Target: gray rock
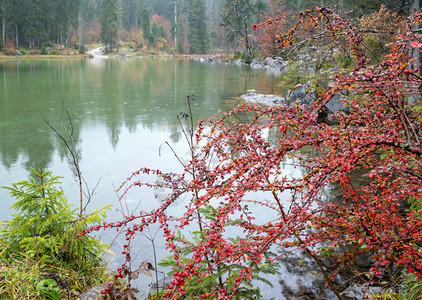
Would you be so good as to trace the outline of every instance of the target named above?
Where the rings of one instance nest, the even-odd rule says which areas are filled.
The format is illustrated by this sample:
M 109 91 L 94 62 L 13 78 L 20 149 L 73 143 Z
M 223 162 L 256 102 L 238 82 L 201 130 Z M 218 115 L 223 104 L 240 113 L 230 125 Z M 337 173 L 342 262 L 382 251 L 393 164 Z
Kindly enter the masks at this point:
M 288 62 L 283 60 L 281 57 L 274 57 L 276 58 L 267 57 L 264 61 L 264 66 L 267 68 L 274 68 L 283 72 L 287 71 Z
M 385 293 L 385 291 L 383 288 L 374 286 L 368 287 L 366 286 L 352 285 L 342 292 L 341 291 L 341 296 L 342 296 L 347 300 L 357 300 L 364 299 L 365 296 L 371 297 L 372 296 L 379 293 Z
M 246 65 L 241 59 L 239 59 L 233 62 L 236 64 L 239 65 Z
M 261 63 L 256 63 L 258 64 L 254 64 L 252 65 L 251 63 L 250 67 L 254 69 L 259 69 L 264 68 L 264 65 Z
M 338 124 L 339 122 L 334 116 L 337 112 L 349 113 L 350 111 L 348 107 L 344 105 L 343 100 L 348 98 L 348 97 L 340 93 L 335 95 L 334 95 L 330 101 L 326 104 L 324 108 L 327 115 L 323 117 L 323 121 L 329 125 Z
M 296 87 L 294 90 L 287 92 L 286 98 L 280 97 L 273 95 L 267 95 L 252 93 L 240 96 L 247 101 L 255 104 L 272 105 L 280 105 L 284 104 L 292 106 L 297 105 L 304 105 L 305 110 L 310 109 L 316 98 L 316 94 L 315 90 L 307 90 L 311 87 L 309 82 Z M 330 125 L 338 124 L 338 120 L 333 116 L 339 112 L 349 113 L 349 108 L 345 106 L 342 100 L 348 97 L 342 94 L 337 94 L 324 106 L 322 110 L 318 112 L 318 121 L 326 123 Z
M 88 300 L 103 299 L 101 292 L 108 287 L 107 283 L 105 283 L 103 284 L 90 289 L 82 294 L 80 297 L 81 300 Z
M 254 104 L 273 105 L 280 104 L 284 104 L 285 102 L 285 98 L 280 97 L 273 95 L 268 95 L 253 93 L 249 93 L 245 95 L 240 96 L 246 101 Z
M 312 102 L 310 101 L 314 100 L 310 97 L 307 97 L 307 89 L 309 88 L 310 84 L 311 83 L 306 83 L 297 87 L 293 90 L 291 92 L 290 89 L 287 93 L 287 100 L 289 105 L 293 105 L 296 103 L 303 105 L 309 106 Z

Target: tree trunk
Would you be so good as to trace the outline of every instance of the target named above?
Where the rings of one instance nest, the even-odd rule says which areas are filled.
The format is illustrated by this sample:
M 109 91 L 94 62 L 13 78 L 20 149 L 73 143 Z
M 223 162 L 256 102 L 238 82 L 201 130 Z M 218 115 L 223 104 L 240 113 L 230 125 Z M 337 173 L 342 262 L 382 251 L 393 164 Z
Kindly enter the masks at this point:
M 413 69 L 418 68 L 419 68 L 417 75 L 419 76 L 421 75 L 420 64 L 420 48 L 416 48 L 412 49 L 410 46 L 411 52 L 409 56 L 415 60 L 410 64 L 413 65 Z M 411 18 L 415 12 L 420 10 L 420 0 L 412 0 L 409 13 L 409 14 Z M 408 101 L 409 105 L 411 106 L 418 102 L 420 100 L 420 96 L 417 90 L 416 92 L 410 95 Z M 415 26 L 412 30 L 419 30 L 420 28 L 419 26 Z
M 415 48 L 413 51 L 412 56 L 415 60 L 413 63 L 415 67 L 415 68 L 419 68 L 420 64 L 420 52 L 419 48 Z M 409 15 L 412 16 L 415 12 L 419 11 L 420 7 L 420 0 L 413 0 L 411 5 L 410 8 Z M 421 72 L 419 69 L 418 74 L 420 77 Z M 417 30 L 419 29 L 419 27 L 413 29 Z
M 16 48 L 19 48 L 19 40 L 18 31 L 18 27 L 16 24 L 15 30 L 16 28 L 15 37 Z
M 174 44 L 176 48 L 177 46 L 177 3 L 175 0 L 174 7 Z
M 412 57 L 416 60 L 413 62 L 414 68 L 419 68 L 420 66 L 420 50 L 419 48 L 415 48 L 412 52 Z M 412 16 L 415 12 L 420 10 L 420 0 L 412 0 L 412 2 L 410 8 L 409 15 Z M 418 74 L 420 77 L 421 72 L 419 69 Z M 413 28 L 414 30 L 418 30 L 419 28 L 418 26 L 417 28 Z
M 83 23 L 82 25 L 83 21 L 81 10 L 79 10 L 78 15 L 78 41 L 79 49 L 80 49 L 83 43 Z
M 6 43 L 6 28 L 5 21 L 6 17 L 5 10 L 5 3 L 3 0 L 2 7 L 2 46 L 4 47 Z
M 249 62 L 251 62 L 253 57 L 252 50 L 250 46 L 248 35 L 248 27 L 247 18 L 245 15 L 244 20 L 244 32 L 245 48 L 248 56 Z
M 187 1 L 186 6 L 186 21 L 185 38 L 185 54 L 186 54 L 190 53 L 187 51 L 189 50 L 188 47 L 188 36 L 189 20 L 189 4 Z

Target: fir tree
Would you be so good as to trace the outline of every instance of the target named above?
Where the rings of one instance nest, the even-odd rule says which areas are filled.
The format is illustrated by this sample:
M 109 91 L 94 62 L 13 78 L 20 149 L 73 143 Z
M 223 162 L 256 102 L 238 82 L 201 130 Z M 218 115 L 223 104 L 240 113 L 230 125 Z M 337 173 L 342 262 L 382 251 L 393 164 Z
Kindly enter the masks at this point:
M 118 33 L 119 11 L 119 0 L 103 0 L 101 7 L 101 14 L 100 18 L 101 30 L 101 38 L 103 42 L 107 52 L 111 51 L 113 47 L 117 44 L 118 40 Z
M 209 41 L 209 37 L 207 29 L 206 20 L 206 10 L 204 0 L 188 0 L 188 29 L 189 51 L 192 54 L 203 54 L 208 52 L 210 47 Z

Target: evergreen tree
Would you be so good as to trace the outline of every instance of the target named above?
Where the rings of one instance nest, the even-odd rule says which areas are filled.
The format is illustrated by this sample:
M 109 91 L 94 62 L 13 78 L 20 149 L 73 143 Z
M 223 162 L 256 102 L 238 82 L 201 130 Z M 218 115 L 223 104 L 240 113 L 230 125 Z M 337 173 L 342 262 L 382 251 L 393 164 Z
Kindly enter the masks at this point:
M 101 28 L 101 38 L 107 52 L 111 51 L 118 41 L 118 35 L 119 13 L 119 0 L 102 0 L 100 20 Z
M 149 10 L 144 6 L 141 11 L 140 16 L 140 22 L 141 28 L 143 35 L 143 40 L 145 41 L 150 39 L 150 29 L 151 31 L 150 20 L 151 16 Z
M 121 1 L 122 15 L 122 24 L 124 29 L 128 30 L 136 28 L 139 28 L 139 22 L 142 8 L 141 1 L 137 0 L 123 0 L 125 1 Z
M 189 51 L 192 54 L 203 54 L 208 52 L 210 47 L 206 21 L 206 10 L 204 0 L 188 0 L 188 29 Z
M 31 4 L 28 10 L 28 12 L 31 17 L 28 21 L 24 33 L 27 41 L 25 41 L 29 48 L 39 45 L 45 44 L 48 40 L 46 29 L 46 17 L 43 11 L 44 7 L 44 4 L 42 0 L 35 0 L 30 3 Z
M 80 0 L 79 10 L 78 17 L 78 43 L 80 48 L 85 44 L 87 36 L 89 35 L 89 25 L 95 18 L 99 16 L 99 0 Z
M 356 0 L 343 0 L 343 5 L 348 9 L 354 9 L 356 18 L 363 14 L 371 13 L 380 9 L 381 5 L 383 5 L 392 11 L 404 15 L 408 15 L 412 5 L 416 1 L 414 0 Z M 419 9 L 420 9 L 419 3 L 418 5 Z
M 149 41 L 152 46 L 154 46 L 156 42 L 159 37 L 159 34 L 160 30 L 158 24 L 154 23 L 153 23 L 151 28 L 151 32 L 149 36 Z

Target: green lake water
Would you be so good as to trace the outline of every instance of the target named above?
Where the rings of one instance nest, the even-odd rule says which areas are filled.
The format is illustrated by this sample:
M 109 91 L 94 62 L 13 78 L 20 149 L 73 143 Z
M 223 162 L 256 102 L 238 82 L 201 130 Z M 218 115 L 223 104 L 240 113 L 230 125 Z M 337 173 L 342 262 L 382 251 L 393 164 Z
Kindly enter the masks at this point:
M 251 90 L 267 94 L 279 94 L 281 89 L 277 85 L 280 80 L 280 75 L 267 70 L 255 70 L 242 66 L 172 59 L 146 59 L 98 59 L 80 60 L 76 59 L 14 60 L 0 61 L 0 186 L 7 186 L 13 182 L 28 179 L 31 167 L 37 168 L 41 165 L 57 176 L 63 176 L 61 185 L 69 202 L 78 207 L 79 189 L 74 179 L 66 157 L 65 147 L 43 120 L 47 120 L 56 128 L 60 128 L 59 118 L 64 108 L 70 110 L 74 132 L 73 136 L 81 159 L 81 170 L 88 185 L 92 188 L 98 185 L 88 209 L 95 209 L 108 204 L 114 205 L 107 218 L 110 222 L 122 219 L 121 210 L 127 208 L 130 212 L 156 208 L 164 191 L 141 189 L 129 193 L 121 207 L 114 190 L 133 172 L 142 167 L 167 171 L 180 171 L 180 165 L 168 147 L 160 147 L 167 141 L 182 159 L 188 159 L 188 149 L 176 117 L 181 112 L 187 112 L 186 95 L 196 95 L 192 108 L 195 121 L 212 116 L 220 111 L 227 111 L 245 102 L 239 97 Z M 267 279 L 275 285 L 272 289 L 258 283 L 265 298 L 290 299 L 282 295 L 281 291 L 300 290 L 305 286 L 313 290 L 313 277 L 306 271 L 295 269 L 304 265 L 309 270 L 315 266 L 308 267 L 300 254 L 290 253 L 281 264 L 281 275 L 268 275 Z M 159 260 L 167 256 L 164 242 L 157 228 L 152 228 L 134 241 L 134 265 L 144 260 L 153 262 L 154 247 Z M 9 218 L 12 212 L 8 209 L 13 202 L 6 189 L 0 189 L 0 221 Z M 122 242 L 118 238 L 111 250 L 118 255 L 108 255 L 110 267 L 113 271 L 122 264 L 125 256 L 117 254 L 122 251 Z M 143 295 L 147 295 L 151 278 L 141 278 L 134 283 Z M 112 231 L 100 232 L 102 241 L 109 244 L 117 234 Z M 255 212 L 257 217 L 266 222 L 271 216 L 258 208 Z M 169 209 L 169 214 L 180 213 L 184 206 L 175 204 Z M 288 173 L 300 175 L 300 170 L 287 169 Z M 157 235 L 153 249 L 149 240 Z
M 101 179 L 97 192 L 90 208 L 103 204 L 115 203 L 116 199 L 113 186 L 117 186 L 134 171 L 143 166 L 170 170 L 177 167 L 177 163 L 168 151 L 159 155 L 159 146 L 167 141 L 180 151 L 186 151 L 176 116 L 186 109 L 186 96 L 194 94 L 197 99 L 192 107 L 195 120 L 209 117 L 219 111 L 226 111 L 244 102 L 238 97 L 250 90 L 265 93 L 278 93 L 279 76 L 264 72 L 255 71 L 243 66 L 204 63 L 188 60 L 166 59 L 152 59 L 28 60 L 0 61 L 0 186 L 6 186 L 13 182 L 28 178 L 30 166 L 36 168 L 40 165 L 52 171 L 54 175 L 63 176 L 63 188 L 70 202 L 78 204 L 78 188 L 72 177 L 63 146 L 42 118 L 49 120 L 54 126 L 59 127 L 59 119 L 63 106 L 71 111 L 75 137 L 81 157 L 82 172 L 89 185 L 94 186 Z M 4 208 L 0 214 L 0 219 L 6 219 L 10 213 L 6 208 L 12 203 L 7 191 L 0 189 L 0 201 Z

